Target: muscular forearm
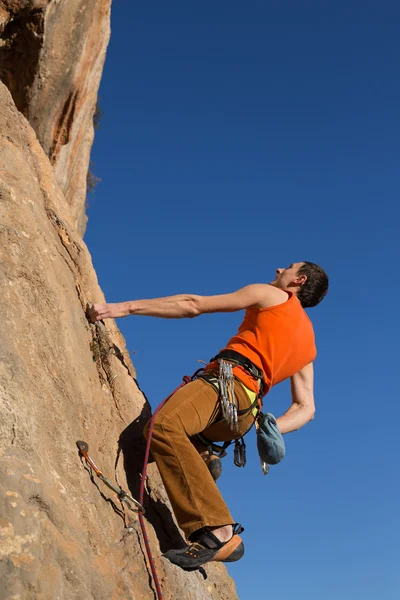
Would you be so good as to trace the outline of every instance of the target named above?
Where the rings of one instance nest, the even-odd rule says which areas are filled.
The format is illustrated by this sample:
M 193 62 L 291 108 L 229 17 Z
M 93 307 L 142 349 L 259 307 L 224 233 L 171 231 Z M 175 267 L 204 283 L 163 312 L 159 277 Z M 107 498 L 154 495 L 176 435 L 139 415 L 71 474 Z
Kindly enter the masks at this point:
M 280 432 L 283 434 L 300 429 L 302 427 L 314 418 L 314 411 L 308 407 L 304 407 L 300 405 L 293 404 L 282 416 L 276 419 Z
M 129 314 L 134 315 L 139 315 L 166 318 L 190 318 L 198 315 L 196 297 L 197 296 L 185 294 L 187 295 L 177 295 L 168 297 L 145 300 L 138 300 L 129 302 Z
M 130 315 L 138 315 L 165 318 L 191 318 L 199 315 L 197 296 L 187 294 L 153 299 L 137 300 L 119 303 L 113 303 L 93 304 L 90 310 L 90 317 L 93 322 L 109 318 L 115 318 L 124 317 Z

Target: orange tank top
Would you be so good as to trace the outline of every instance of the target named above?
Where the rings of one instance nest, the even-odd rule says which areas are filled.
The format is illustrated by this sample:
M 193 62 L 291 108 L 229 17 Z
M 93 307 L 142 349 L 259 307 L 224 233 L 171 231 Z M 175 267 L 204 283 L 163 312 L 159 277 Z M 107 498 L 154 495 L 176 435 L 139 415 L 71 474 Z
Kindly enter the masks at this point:
M 253 308 L 246 309 L 245 317 L 236 335 L 232 337 L 224 349 L 230 349 L 238 352 L 249 359 L 263 372 L 264 380 L 264 396 L 271 387 L 292 376 L 316 358 L 316 350 L 314 333 L 312 324 L 300 302 L 292 292 L 288 292 L 289 296 L 287 301 L 278 305 L 261 309 Z M 241 367 L 236 367 L 233 373 L 250 389 L 257 392 L 257 382 Z

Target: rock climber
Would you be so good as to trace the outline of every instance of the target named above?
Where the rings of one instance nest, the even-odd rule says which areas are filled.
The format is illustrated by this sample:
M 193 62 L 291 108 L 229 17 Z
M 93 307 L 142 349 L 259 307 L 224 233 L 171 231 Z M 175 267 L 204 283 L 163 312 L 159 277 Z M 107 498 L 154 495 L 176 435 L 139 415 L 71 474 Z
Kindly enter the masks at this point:
M 232 293 L 210 296 L 186 294 L 154 299 L 91 305 L 90 316 L 92 321 L 136 315 L 166 318 L 192 318 L 207 313 L 245 311 L 244 319 L 237 332 L 220 352 L 206 367 L 202 375 L 179 389 L 165 404 L 155 418 L 151 448 L 177 520 L 187 539 L 188 545 L 181 549 L 171 549 L 164 554 L 171 562 L 185 569 L 194 569 L 209 561 L 233 562 L 240 559 L 244 553 L 244 545 L 239 535 L 244 529 L 234 521 L 215 483 L 216 475 L 212 468 L 210 444 L 240 439 L 254 424 L 262 404 L 262 399 L 274 385 L 290 377 L 292 402 L 288 410 L 274 421 L 281 435 L 297 430 L 313 419 L 315 411 L 313 361 L 317 355 L 313 327 L 304 309 L 316 306 L 325 296 L 328 290 L 328 277 L 320 266 L 309 262 L 296 262 L 285 268 L 276 269 L 276 278 L 268 284 L 251 284 Z M 232 369 L 234 397 L 230 399 L 237 416 L 233 427 L 222 406 L 221 395 L 222 380 L 218 369 L 221 361 Z

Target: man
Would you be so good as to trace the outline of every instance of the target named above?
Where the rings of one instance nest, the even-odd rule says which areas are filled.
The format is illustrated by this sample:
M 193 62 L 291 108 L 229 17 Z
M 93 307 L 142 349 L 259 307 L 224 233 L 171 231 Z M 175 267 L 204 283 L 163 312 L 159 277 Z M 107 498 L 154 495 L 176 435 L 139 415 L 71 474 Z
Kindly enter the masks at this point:
M 188 546 L 182 549 L 171 549 L 164 555 L 172 562 L 184 568 L 192 569 L 210 561 L 234 562 L 243 556 L 244 546 L 239 534 L 244 529 L 233 520 L 204 459 L 207 441 L 227 441 L 241 438 L 253 426 L 257 412 L 257 398 L 265 396 L 272 386 L 290 377 L 292 400 L 290 408 L 275 421 L 282 435 L 298 429 L 314 418 L 313 364 L 316 354 L 313 327 L 304 309 L 318 304 L 328 292 L 328 277 L 321 267 L 311 262 L 297 262 L 284 269 L 277 269 L 275 280 L 268 284 L 253 284 L 228 294 L 207 297 L 189 294 L 112 304 L 94 304 L 91 309 L 92 320 L 138 315 L 168 318 L 191 318 L 205 313 L 230 312 L 246 309 L 245 317 L 237 333 L 214 360 L 206 367 L 204 376 L 185 385 L 168 400 L 155 419 L 151 448 L 177 519 L 189 542 Z M 222 382 L 218 377 L 218 365 L 221 360 L 232 367 L 235 382 L 234 399 L 238 411 L 237 428 L 233 428 L 223 415 L 220 399 Z

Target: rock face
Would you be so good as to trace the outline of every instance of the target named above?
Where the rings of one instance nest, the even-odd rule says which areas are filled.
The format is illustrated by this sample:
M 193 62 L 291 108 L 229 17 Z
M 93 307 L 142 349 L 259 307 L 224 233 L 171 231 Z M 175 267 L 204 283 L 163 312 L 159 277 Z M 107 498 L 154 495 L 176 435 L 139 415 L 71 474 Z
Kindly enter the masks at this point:
M 93 139 L 93 118 L 96 108 L 97 94 L 110 33 L 110 0 L 0 0 L 0 78 L 10 90 L 18 110 L 22 112 L 33 127 L 42 146 L 55 170 L 56 178 L 70 207 L 73 228 L 83 235 L 86 224 L 86 182 Z
M 137 497 L 144 442 L 141 431 L 150 414 L 150 407 L 138 386 L 134 369 L 126 350 L 124 341 L 114 322 L 92 325 L 85 317 L 86 302 L 103 300 L 87 248 L 73 227 L 76 220 L 74 208 L 65 198 L 54 174 L 54 169 L 27 120 L 18 112 L 7 88 L 0 83 L 0 300 L 2 319 L 0 338 L 0 528 L 0 575 L 2 600 L 128 600 L 156 598 L 136 514 L 123 508 L 118 499 L 99 479 L 90 477 L 90 471 L 79 458 L 75 442 L 82 439 L 88 443 L 91 456 L 107 476 Z M 148 531 L 165 600 L 180 598 L 187 600 L 232 600 L 237 598 L 233 581 L 228 577 L 224 566 L 215 564 L 193 573 L 184 572 L 161 557 L 162 550 L 184 543 L 174 520 L 154 463 L 149 468 L 145 506 Z

